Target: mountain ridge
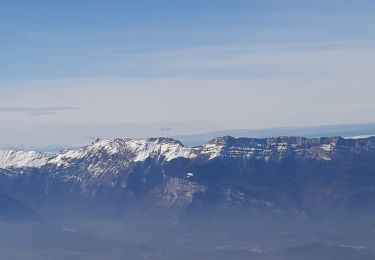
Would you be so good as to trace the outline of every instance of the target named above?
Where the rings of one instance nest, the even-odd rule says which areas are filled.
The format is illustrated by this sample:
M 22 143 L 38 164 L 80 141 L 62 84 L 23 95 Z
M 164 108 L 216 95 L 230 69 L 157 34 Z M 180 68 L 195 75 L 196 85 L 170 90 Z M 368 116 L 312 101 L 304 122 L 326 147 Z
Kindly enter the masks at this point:
M 214 148 L 219 149 L 225 147 L 243 147 L 256 148 L 256 146 L 263 145 L 262 149 L 273 144 L 279 145 L 281 151 L 283 146 L 290 145 L 303 148 L 321 145 L 321 149 L 328 152 L 339 140 L 349 142 L 357 142 L 363 140 L 370 140 L 375 139 L 375 137 L 362 138 L 356 139 L 347 139 L 340 137 L 323 137 L 317 138 L 291 137 L 287 136 L 283 137 L 259 138 L 236 138 L 229 136 L 224 136 L 215 138 L 207 142 L 207 144 L 199 146 L 185 146 L 178 140 L 164 137 L 143 139 L 117 138 L 112 140 L 104 139 L 98 139 L 90 144 L 79 148 L 66 150 L 56 153 L 46 153 L 30 151 L 0 150 L 0 168 L 4 169 L 11 168 L 34 167 L 40 167 L 49 164 L 61 164 L 60 160 L 64 158 L 73 158 L 81 156 L 83 153 L 87 153 L 104 150 L 109 154 L 116 154 L 121 146 L 126 145 L 130 148 L 133 148 L 138 154 L 134 160 L 137 161 L 142 161 L 156 153 L 160 152 L 161 155 L 165 155 L 166 160 L 172 160 L 180 157 L 189 158 L 189 156 L 195 156 L 197 152 L 210 154 L 212 158 L 219 150 L 211 151 L 208 148 Z M 175 149 L 171 151 L 168 149 Z M 145 154 L 140 153 L 145 152 Z

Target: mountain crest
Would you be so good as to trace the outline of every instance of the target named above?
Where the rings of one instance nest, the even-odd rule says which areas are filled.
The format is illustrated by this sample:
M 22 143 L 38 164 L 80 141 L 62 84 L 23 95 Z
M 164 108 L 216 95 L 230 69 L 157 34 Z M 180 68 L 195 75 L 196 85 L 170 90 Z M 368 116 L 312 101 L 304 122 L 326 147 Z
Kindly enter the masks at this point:
M 330 160 L 335 153 L 339 152 L 350 151 L 355 152 L 375 150 L 375 138 L 359 139 L 345 139 L 341 137 L 303 138 L 305 137 L 276 137 L 259 139 L 251 138 L 236 138 L 229 136 L 223 136 L 211 140 L 203 146 L 193 147 L 184 146 L 180 141 L 170 138 L 159 137 L 159 138 L 140 139 L 118 138 L 113 140 L 99 139 L 88 145 L 78 149 L 68 150 L 53 154 L 47 154 L 35 152 L 9 151 L 0 151 L 0 168 L 4 169 L 11 168 L 21 168 L 30 167 L 39 168 L 47 165 L 61 167 L 67 167 L 75 164 L 79 162 L 85 162 L 85 164 L 102 168 L 108 167 L 108 163 L 120 168 L 125 165 L 137 162 L 142 162 L 148 159 L 154 159 L 161 162 L 167 162 L 178 158 L 210 160 L 214 158 L 221 157 L 254 158 L 259 160 L 280 159 L 290 153 L 298 157 L 309 157 L 324 160 Z

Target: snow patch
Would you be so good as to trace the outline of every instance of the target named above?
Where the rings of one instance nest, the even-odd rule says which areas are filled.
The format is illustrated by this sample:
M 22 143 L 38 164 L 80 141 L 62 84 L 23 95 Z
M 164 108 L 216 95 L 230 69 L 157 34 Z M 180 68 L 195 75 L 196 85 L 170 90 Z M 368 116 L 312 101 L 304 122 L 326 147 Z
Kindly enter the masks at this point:
M 357 136 L 345 137 L 345 139 L 364 139 L 372 137 L 375 137 L 375 135 L 359 135 Z
M 327 152 L 330 152 L 334 150 L 335 146 L 334 144 L 324 144 L 320 146 L 321 149 Z
M 48 159 L 48 156 L 44 154 L 32 151 L 27 152 L 19 151 L 8 150 L 6 151 L 0 151 L 0 168 L 4 169 L 11 168 L 35 167 L 39 168 L 47 163 Z

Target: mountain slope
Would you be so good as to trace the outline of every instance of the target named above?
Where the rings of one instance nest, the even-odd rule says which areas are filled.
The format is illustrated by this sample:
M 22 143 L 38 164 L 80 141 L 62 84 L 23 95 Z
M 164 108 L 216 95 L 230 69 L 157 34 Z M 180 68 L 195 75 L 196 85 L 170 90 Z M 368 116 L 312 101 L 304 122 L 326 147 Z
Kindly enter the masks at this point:
M 39 218 L 35 212 L 31 209 L 25 205 L 10 197 L 0 191 L 0 220 L 3 221 L 11 221 L 15 222 L 20 221 L 26 221 L 28 222 L 39 221 Z

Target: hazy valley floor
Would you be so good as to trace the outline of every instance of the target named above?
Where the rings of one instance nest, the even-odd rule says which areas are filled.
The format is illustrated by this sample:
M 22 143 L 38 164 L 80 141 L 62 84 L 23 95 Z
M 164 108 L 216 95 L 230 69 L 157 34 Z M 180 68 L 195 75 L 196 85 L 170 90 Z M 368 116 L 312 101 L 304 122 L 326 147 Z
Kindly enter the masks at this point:
M 336 260 L 369 260 L 375 258 L 375 225 L 370 217 L 357 217 L 341 219 L 333 218 L 311 219 L 294 216 L 279 216 L 270 216 L 232 217 L 196 219 L 189 221 L 184 220 L 164 221 L 150 216 L 147 222 L 130 219 L 121 220 L 57 221 L 29 224 L 1 224 L 0 245 L 0 259 L 29 260 L 75 260 L 104 259 L 108 260 L 131 259 L 203 259 L 245 259 L 268 260 L 274 259 L 287 260 L 321 260 L 325 259 Z

